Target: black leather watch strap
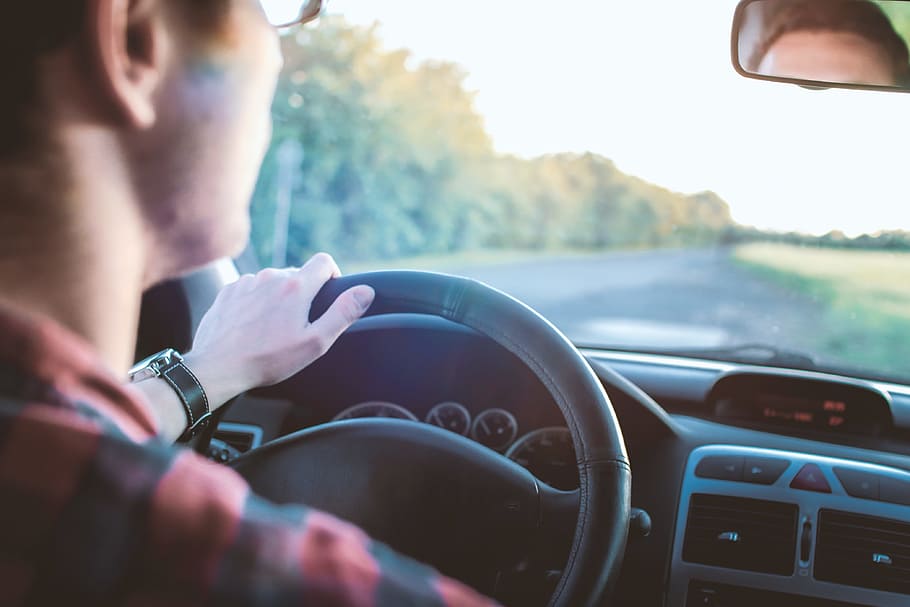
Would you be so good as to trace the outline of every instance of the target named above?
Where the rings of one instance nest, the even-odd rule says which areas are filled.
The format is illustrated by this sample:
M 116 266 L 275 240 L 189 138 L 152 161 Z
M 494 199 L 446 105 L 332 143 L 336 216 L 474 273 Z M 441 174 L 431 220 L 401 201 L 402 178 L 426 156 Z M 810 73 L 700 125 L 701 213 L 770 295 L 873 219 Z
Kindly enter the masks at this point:
M 172 387 L 183 404 L 188 420 L 187 429 L 179 440 L 184 441 L 192 438 L 210 422 L 211 413 L 206 394 L 199 380 L 181 360 L 175 360 L 161 370 L 160 377 Z

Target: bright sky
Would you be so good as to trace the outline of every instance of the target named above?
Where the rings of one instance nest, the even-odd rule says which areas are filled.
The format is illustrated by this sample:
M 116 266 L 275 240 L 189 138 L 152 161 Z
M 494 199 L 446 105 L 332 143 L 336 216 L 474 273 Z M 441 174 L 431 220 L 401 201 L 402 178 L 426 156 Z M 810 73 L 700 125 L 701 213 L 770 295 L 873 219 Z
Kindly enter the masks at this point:
M 730 202 L 736 220 L 759 227 L 820 233 L 837 228 L 852 234 L 883 229 L 910 229 L 908 150 L 910 95 L 845 91 L 809 91 L 793 86 L 746 80 L 735 74 L 729 60 L 729 39 L 734 0 L 333 0 L 328 8 L 355 23 L 382 23 L 382 36 L 390 47 L 407 47 L 418 57 L 456 61 L 470 73 L 469 87 L 478 91 L 477 103 L 498 150 L 527 156 L 562 151 L 593 151 L 612 158 L 621 169 L 672 189 L 689 193 L 711 188 Z

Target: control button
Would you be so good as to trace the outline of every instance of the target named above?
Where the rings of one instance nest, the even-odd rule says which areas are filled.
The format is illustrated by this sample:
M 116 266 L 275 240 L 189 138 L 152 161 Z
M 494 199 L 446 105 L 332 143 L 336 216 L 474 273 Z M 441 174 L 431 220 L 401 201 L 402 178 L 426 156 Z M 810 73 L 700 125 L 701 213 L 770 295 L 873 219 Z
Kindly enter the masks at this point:
M 803 467 L 790 484 L 790 488 L 823 493 L 832 493 L 831 489 L 820 468 L 815 464 L 810 463 L 803 466 Z
M 835 467 L 834 471 L 847 493 L 851 496 L 866 499 L 875 500 L 879 500 L 880 483 L 878 475 L 848 468 Z
M 790 461 L 776 458 L 750 457 L 745 458 L 744 479 L 747 482 L 766 485 L 771 485 L 775 483 L 783 473 L 790 466 Z
M 744 457 L 740 456 L 707 456 L 701 460 L 696 468 L 695 474 L 699 477 L 723 480 L 738 481 L 743 481 L 743 475 Z
M 641 537 L 645 537 L 649 536 L 652 530 L 652 521 L 648 512 L 642 509 L 633 507 L 631 510 L 630 521 L 630 531 Z
M 910 483 L 904 481 L 882 476 L 880 479 L 880 500 L 892 503 L 906 505 L 910 505 Z

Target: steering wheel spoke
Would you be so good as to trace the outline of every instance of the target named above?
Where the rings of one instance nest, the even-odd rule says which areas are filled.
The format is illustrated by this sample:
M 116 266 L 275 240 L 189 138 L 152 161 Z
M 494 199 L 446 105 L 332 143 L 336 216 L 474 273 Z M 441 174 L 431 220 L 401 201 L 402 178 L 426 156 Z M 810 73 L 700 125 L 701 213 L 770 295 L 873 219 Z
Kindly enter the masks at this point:
M 562 569 L 565 565 L 569 551 L 572 547 L 574 534 L 577 524 L 580 500 L 580 490 L 563 491 L 540 484 L 540 524 L 536 534 L 535 553 L 541 564 L 549 569 Z

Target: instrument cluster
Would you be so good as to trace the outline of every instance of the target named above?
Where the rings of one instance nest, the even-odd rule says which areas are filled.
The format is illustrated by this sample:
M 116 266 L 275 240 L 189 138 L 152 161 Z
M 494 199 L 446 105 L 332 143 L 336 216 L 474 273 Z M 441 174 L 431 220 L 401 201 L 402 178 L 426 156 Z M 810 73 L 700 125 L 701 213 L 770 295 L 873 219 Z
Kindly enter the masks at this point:
M 519 422 L 513 414 L 502 408 L 488 408 L 473 416 L 465 405 L 454 401 L 445 401 L 435 404 L 422 419 L 410 410 L 396 403 L 381 401 L 367 401 L 350 406 L 333 417 L 332 422 L 361 418 L 388 418 L 427 423 L 469 438 L 489 448 L 502 453 L 530 471 L 540 480 L 558 489 L 571 490 L 578 488 L 578 480 L 575 455 L 570 432 L 564 427 L 533 428 L 519 436 Z

